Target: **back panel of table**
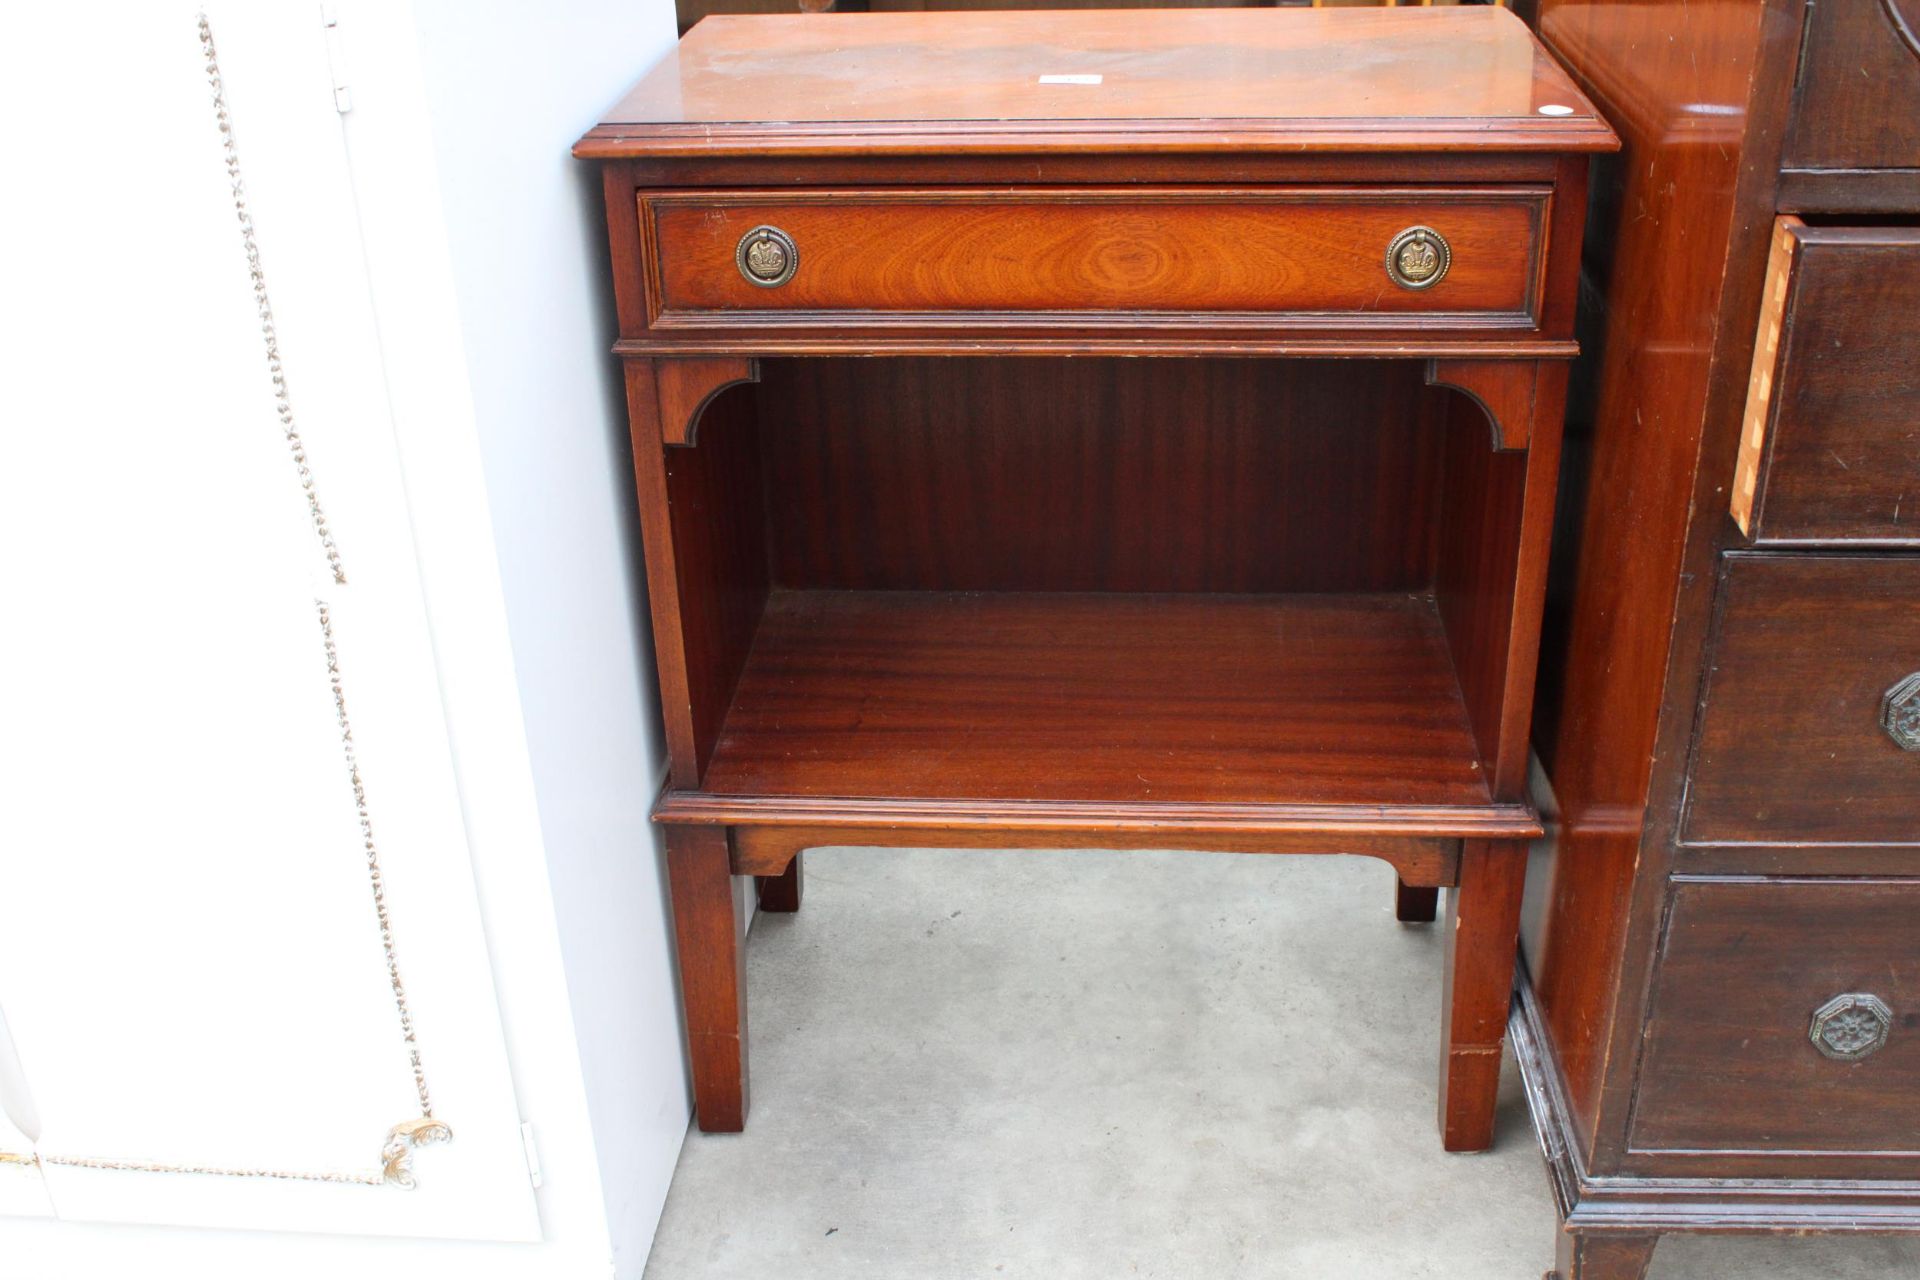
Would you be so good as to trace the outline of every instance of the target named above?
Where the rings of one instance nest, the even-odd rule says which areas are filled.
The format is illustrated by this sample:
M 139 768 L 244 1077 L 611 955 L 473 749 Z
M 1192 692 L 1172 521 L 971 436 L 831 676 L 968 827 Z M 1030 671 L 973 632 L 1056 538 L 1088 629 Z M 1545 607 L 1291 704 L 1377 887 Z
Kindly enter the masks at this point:
M 827 359 L 765 361 L 755 396 L 765 460 L 772 581 L 789 587 L 858 589 L 1253 592 L 1419 589 L 1431 582 L 1436 466 L 1442 428 L 1432 415 L 1448 394 L 1424 387 L 1414 362 L 1121 359 Z

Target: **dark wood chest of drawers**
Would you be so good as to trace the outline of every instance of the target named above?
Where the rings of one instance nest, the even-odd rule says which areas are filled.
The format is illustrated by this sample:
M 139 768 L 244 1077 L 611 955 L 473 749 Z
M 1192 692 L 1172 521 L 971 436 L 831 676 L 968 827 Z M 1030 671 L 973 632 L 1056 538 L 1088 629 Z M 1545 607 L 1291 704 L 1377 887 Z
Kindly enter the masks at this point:
M 1920 4 L 1909 0 L 1754 0 L 1749 3 L 1606 5 L 1545 2 L 1538 28 L 1621 129 L 1624 151 L 1599 163 L 1587 262 L 1587 396 L 1569 424 L 1567 506 L 1556 552 L 1536 738 L 1556 811 L 1537 861 L 1515 1038 L 1566 1222 L 1561 1280 L 1638 1278 L 1663 1231 L 1913 1231 L 1920 1228 L 1920 39 Z

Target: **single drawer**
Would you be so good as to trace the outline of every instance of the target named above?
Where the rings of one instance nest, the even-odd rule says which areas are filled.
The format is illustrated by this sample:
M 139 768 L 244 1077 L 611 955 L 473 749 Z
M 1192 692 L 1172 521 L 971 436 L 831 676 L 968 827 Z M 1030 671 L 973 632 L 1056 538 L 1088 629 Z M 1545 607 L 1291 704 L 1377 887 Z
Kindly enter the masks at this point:
M 930 323 L 1035 326 L 1049 322 L 1167 323 L 1170 316 L 1253 319 L 1344 328 L 1430 326 L 1438 318 L 1482 326 L 1533 327 L 1539 300 L 1547 189 L 1268 189 L 1079 189 L 642 193 L 639 204 L 649 260 L 650 316 L 654 328 Z
M 1920 1154 L 1920 928 L 1920 881 L 1725 881 L 1675 880 L 1635 1096 L 1630 1141 L 1636 1151 L 1791 1153 L 1808 1156 L 1911 1158 Z
M 1789 216 L 1776 225 L 1733 490 L 1731 510 L 1744 532 L 1759 542 L 1866 541 L 1892 545 L 1920 545 L 1920 319 L 1920 227 L 1810 227 Z
M 1920 168 L 1920 0 L 1836 0 L 1810 5 L 1793 116 L 1784 151 L 1784 166 L 1800 169 Z
M 1683 837 L 1690 844 L 1920 844 L 1920 558 L 1799 554 L 1736 553 L 1725 558 L 1717 624 L 1691 768 Z

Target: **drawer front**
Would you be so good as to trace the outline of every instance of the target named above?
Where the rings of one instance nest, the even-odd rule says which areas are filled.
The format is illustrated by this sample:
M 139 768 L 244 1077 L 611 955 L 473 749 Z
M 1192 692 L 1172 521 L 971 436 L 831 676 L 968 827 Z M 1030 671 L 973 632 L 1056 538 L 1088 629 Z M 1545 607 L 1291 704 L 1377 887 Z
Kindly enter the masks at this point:
M 1920 881 L 1746 881 L 1676 880 L 1671 900 L 1634 1103 L 1630 1145 L 1637 1151 L 1737 1152 L 1904 1158 L 1920 1154 Z M 1819 1176 L 1818 1168 L 1795 1166 L 1804 1176 Z
M 1804 39 L 1801 75 L 1796 88 L 1794 115 L 1783 154 L 1787 168 L 1839 169 L 1920 167 L 1920 0 L 1825 0 L 1812 6 Z
M 1717 629 L 1693 756 L 1683 832 L 1690 844 L 1920 844 L 1920 558 L 1739 553 L 1725 558 Z
M 1067 190 L 641 194 L 641 219 L 650 247 L 650 311 L 654 328 L 869 323 L 997 323 L 1028 327 L 1048 321 L 1122 323 L 1133 317 L 1164 326 L 1171 314 L 1355 327 L 1404 327 L 1414 320 L 1531 328 L 1538 308 L 1547 189 L 1412 191 L 1313 188 L 1210 192 L 1186 190 Z M 1437 235 L 1403 244 L 1401 284 L 1389 272 L 1390 249 L 1401 234 L 1422 227 Z M 747 262 L 761 227 L 777 229 L 774 248 Z M 778 279 L 792 254 L 791 276 L 776 283 L 755 282 L 750 273 Z
M 1732 500 L 1734 518 L 1758 542 L 1867 541 L 1890 545 L 1920 544 L 1920 228 L 1809 227 L 1785 217 L 1776 227 Z

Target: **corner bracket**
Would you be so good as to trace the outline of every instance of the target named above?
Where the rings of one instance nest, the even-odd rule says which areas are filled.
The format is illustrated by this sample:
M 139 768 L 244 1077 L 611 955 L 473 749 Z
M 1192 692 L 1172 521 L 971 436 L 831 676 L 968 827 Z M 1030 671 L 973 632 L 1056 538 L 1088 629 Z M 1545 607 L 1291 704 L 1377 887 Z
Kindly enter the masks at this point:
M 751 357 L 660 357 L 653 360 L 654 377 L 663 443 L 672 446 L 692 446 L 696 444 L 699 421 L 711 401 L 729 386 L 759 381 L 760 375 L 759 361 Z
M 1428 385 L 1449 387 L 1470 397 L 1488 418 L 1491 427 L 1493 448 L 1498 451 L 1524 450 L 1529 447 L 1539 396 L 1540 361 L 1531 359 L 1499 360 L 1431 359 L 1426 363 L 1425 380 Z

